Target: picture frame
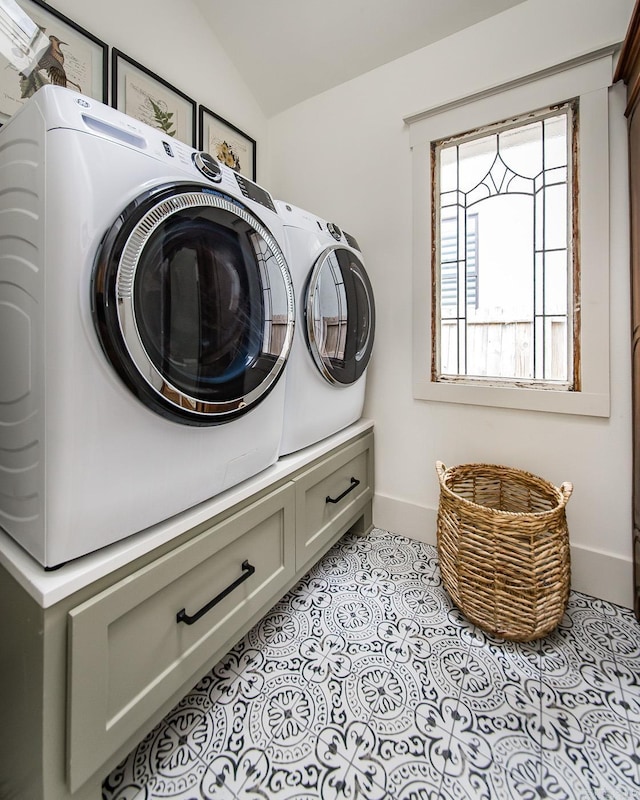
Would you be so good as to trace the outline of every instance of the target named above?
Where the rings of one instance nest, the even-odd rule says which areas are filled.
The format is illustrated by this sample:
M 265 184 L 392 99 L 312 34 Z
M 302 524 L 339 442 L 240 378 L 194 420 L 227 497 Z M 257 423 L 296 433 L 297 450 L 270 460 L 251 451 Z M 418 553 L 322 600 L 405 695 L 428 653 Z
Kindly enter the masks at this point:
M 257 148 L 256 141 L 241 130 L 206 107 L 199 105 L 199 146 L 201 150 L 209 153 L 228 166 L 254 181 L 256 180 Z
M 196 102 L 174 86 L 116 48 L 112 48 L 112 106 L 130 116 L 165 133 L 169 137 L 179 140 L 191 147 L 196 148 Z
M 103 103 L 108 103 L 108 45 L 42 0 L 16 0 L 0 9 L 0 37 L 4 40 L 0 58 L 0 125 L 12 117 L 38 88 L 50 82 L 65 86 Z M 5 54 L 11 52 L 11 61 Z M 49 37 L 55 37 L 55 44 Z

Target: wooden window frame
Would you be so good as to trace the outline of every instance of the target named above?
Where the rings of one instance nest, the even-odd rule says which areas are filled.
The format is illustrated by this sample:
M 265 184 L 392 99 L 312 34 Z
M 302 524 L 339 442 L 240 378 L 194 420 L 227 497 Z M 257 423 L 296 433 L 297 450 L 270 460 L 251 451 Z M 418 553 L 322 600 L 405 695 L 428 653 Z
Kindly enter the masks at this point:
M 610 252 L 609 212 L 609 90 L 612 83 L 614 47 L 612 46 L 503 85 L 406 117 L 412 154 L 413 258 L 413 397 L 423 400 L 603 417 L 610 416 L 609 268 Z M 431 355 L 435 321 L 431 312 L 432 305 L 431 258 L 434 245 L 430 225 L 432 203 L 430 173 L 431 141 L 447 138 L 454 132 L 484 127 L 500 119 L 514 118 L 535 109 L 562 103 L 571 98 L 579 98 L 581 119 L 578 170 L 581 177 L 579 204 L 579 230 L 581 314 L 579 344 L 579 390 L 535 389 L 527 385 L 504 385 L 500 382 L 481 385 L 475 383 L 434 381 L 431 369 Z

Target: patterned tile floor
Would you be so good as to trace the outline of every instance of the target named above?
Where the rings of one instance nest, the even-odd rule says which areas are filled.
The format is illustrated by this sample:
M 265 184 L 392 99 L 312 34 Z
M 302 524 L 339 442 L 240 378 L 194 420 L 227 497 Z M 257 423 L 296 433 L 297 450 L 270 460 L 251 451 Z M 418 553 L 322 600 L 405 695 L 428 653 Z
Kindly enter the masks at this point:
M 442 586 L 435 548 L 375 529 L 367 538 L 345 536 L 253 630 L 210 672 L 105 780 L 102 800 L 381 800 L 492 799 L 615 800 L 640 797 L 640 627 L 629 610 L 572 591 L 567 613 L 557 631 L 542 641 L 517 645 L 490 637 L 472 625 L 454 608 Z

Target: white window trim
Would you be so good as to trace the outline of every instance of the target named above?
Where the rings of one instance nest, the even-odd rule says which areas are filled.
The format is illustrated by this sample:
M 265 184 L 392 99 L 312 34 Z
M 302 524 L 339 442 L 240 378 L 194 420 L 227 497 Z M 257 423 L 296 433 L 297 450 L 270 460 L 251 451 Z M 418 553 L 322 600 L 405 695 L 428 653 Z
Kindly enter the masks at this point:
M 609 133 L 608 92 L 612 82 L 614 46 L 556 67 L 405 118 L 410 127 L 410 142 L 412 150 L 413 203 L 413 395 L 418 399 L 605 417 L 610 415 L 609 330 Z M 431 311 L 432 307 L 431 254 L 432 250 L 430 146 L 431 142 L 570 99 L 580 97 L 578 173 L 579 177 L 579 246 L 581 289 L 580 301 L 581 321 L 581 391 L 574 391 L 441 382 L 432 381 L 431 364 L 433 328 Z

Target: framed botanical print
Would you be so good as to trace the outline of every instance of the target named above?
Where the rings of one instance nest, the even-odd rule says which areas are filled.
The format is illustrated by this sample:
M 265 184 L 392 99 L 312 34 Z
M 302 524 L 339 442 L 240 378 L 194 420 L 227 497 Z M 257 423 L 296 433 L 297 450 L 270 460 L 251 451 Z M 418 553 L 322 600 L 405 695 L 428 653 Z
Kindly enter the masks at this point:
M 137 120 L 160 130 L 168 136 L 173 137 L 192 147 L 196 147 L 196 104 L 191 98 L 120 51 L 114 48 L 112 52 L 112 105 Z
M 0 8 L 0 46 L 0 67 L 0 123 L 4 123 L 42 86 L 50 83 L 67 87 L 101 102 L 107 102 L 108 48 L 105 43 L 42 0 L 4 0 Z
M 256 141 L 236 127 L 200 104 L 199 111 L 199 143 L 200 149 L 209 153 L 218 159 L 222 163 L 237 171 L 252 180 L 256 181 Z

